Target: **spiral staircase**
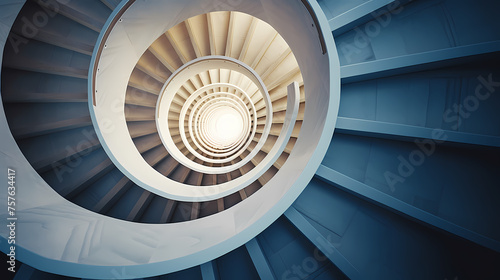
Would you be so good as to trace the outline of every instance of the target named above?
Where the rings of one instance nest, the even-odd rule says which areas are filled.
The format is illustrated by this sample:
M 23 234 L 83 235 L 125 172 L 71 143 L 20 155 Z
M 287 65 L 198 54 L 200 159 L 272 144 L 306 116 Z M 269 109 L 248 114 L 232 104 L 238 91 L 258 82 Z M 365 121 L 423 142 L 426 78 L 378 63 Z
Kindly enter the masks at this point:
M 269 180 L 285 162 L 299 133 L 305 107 L 303 84 L 297 63 L 283 39 L 271 27 L 260 20 L 240 13 L 226 12 L 216 12 L 191 18 L 170 29 L 152 44 L 137 63 L 130 77 L 125 100 L 125 115 L 130 136 L 145 161 L 163 175 L 173 180 L 195 186 L 220 184 L 241 176 L 251 170 L 265 158 L 277 140 L 284 122 L 287 106 L 286 87 L 292 80 L 301 83 L 302 100 L 299 113 L 290 140 L 282 154 L 264 174 L 240 191 L 216 200 L 202 203 L 185 203 L 164 198 L 141 188 L 121 174 L 109 159 L 102 148 L 92 127 L 85 94 L 87 68 L 81 68 L 81 74 L 68 74 L 65 66 L 51 60 L 46 62 L 51 65 L 37 67 L 28 58 L 24 66 L 16 57 L 32 54 L 43 60 L 46 54 L 36 49 L 44 47 L 29 44 L 19 54 L 6 53 L 13 61 L 5 60 L 6 75 L 14 75 L 11 86 L 15 88 L 22 84 L 38 86 L 25 80 L 17 71 L 25 71 L 27 75 L 36 75 L 42 83 L 68 84 L 68 89 L 83 96 L 75 99 L 66 92 L 61 92 L 61 97 L 52 98 L 41 92 L 38 102 L 28 96 L 32 90 L 14 93 L 5 99 L 22 108 L 7 108 L 6 113 L 14 122 L 10 124 L 13 134 L 27 158 L 46 182 L 67 199 L 90 210 L 114 217 L 131 221 L 157 223 L 187 221 L 222 211 L 250 196 Z M 156 102 L 163 86 L 170 76 L 185 63 L 200 57 L 225 54 L 251 66 L 265 81 L 274 108 L 274 121 L 260 151 L 246 163 L 230 172 L 215 174 L 204 174 L 179 163 L 167 150 L 160 139 L 155 122 Z M 244 159 L 252 152 L 262 136 L 266 120 L 266 105 L 258 88 L 245 76 L 236 71 L 224 69 L 210 69 L 191 77 L 175 96 L 169 111 L 170 133 L 179 151 L 206 166 L 229 166 Z M 252 138 L 247 141 L 246 149 L 229 158 L 234 152 L 221 158 L 217 154 L 225 154 L 217 150 L 208 155 L 207 148 L 197 147 L 192 143 L 197 139 L 188 133 L 190 142 L 182 142 L 179 126 L 180 110 L 189 96 L 205 87 L 211 87 L 207 92 L 200 92 L 199 99 L 206 97 L 197 107 L 219 99 L 228 88 L 221 88 L 225 85 L 232 85 L 230 97 L 244 102 L 245 110 L 252 104 L 255 126 Z M 59 56 L 59 51 L 69 52 L 71 59 L 85 61 L 88 65 L 88 48 L 54 46 L 50 40 L 44 41 L 40 38 L 40 44 L 53 47 L 54 55 Z M 84 28 L 79 22 L 58 14 L 52 23 L 45 28 L 48 34 L 62 35 L 49 27 L 77 25 Z M 229 21 L 237 23 L 241 28 L 259 36 L 229 37 L 227 33 L 235 33 L 226 26 Z M 196 42 L 192 31 L 186 30 L 187 26 L 201 33 L 213 32 L 212 42 Z M 103 17 L 94 20 L 103 23 L 111 10 L 98 1 L 89 8 L 101 11 Z M 31 119 L 29 112 L 43 112 L 36 124 L 21 119 L 20 114 Z M 29 1 L 23 10 L 32 11 L 25 16 L 30 17 L 41 7 Z M 96 42 L 98 33 L 87 29 L 87 42 Z M 192 154 L 185 145 L 196 147 Z M 252 95 L 242 100 L 247 91 Z M 67 110 L 62 113 L 52 106 Z M 45 71 L 47 67 L 53 68 L 53 72 Z M 17 31 L 22 34 L 22 23 Z M 32 38 L 38 40 L 42 33 Z M 264 43 L 266 48 L 257 48 Z M 26 98 L 21 103 L 17 98 Z M 245 140 L 252 135 L 245 135 Z M 79 88 L 71 86 L 80 84 Z M 45 127 L 39 127 L 43 122 Z
M 500 191 L 496 176 L 500 166 L 500 69 L 500 25 L 495 18 L 500 6 L 495 0 L 321 1 L 302 6 L 305 14 L 320 6 L 335 41 L 340 67 L 341 94 L 334 135 L 316 174 L 284 214 L 242 246 L 234 246 L 207 263 L 168 273 L 137 275 L 125 269 L 110 269 L 107 278 L 131 279 L 496 279 L 500 258 Z M 44 181 L 63 198 L 83 208 L 114 219 L 139 224 L 188 226 L 225 213 L 272 185 L 273 177 L 295 163 L 292 153 L 301 154 L 299 142 L 307 137 L 306 118 L 313 119 L 314 107 L 307 107 L 311 88 L 302 76 L 308 71 L 289 43 L 273 26 L 255 16 L 240 11 L 238 4 L 253 1 L 229 1 L 212 11 L 183 19 L 151 42 L 133 66 L 125 85 L 123 100 L 112 114 L 124 114 L 124 134 L 106 133 L 98 107 L 105 101 L 100 88 L 106 89 L 106 55 L 113 57 L 112 28 L 119 28 L 128 1 L 108 0 L 37 1 L 5 1 L 4 7 L 13 9 L 3 54 L 1 74 L 1 95 L 8 128 L 24 157 Z M 78 272 L 63 273 L 52 264 L 32 263 L 19 252 L 20 265 L 14 279 L 91 279 Z M 203 190 L 200 196 L 189 198 L 165 187 L 146 183 L 141 169 L 147 168 L 180 188 Z M 115 151 L 138 153 L 137 161 L 123 162 Z M 67 263 L 86 258 L 63 251 L 61 258 Z M 217 137 L 229 124 L 239 128 L 229 137 Z

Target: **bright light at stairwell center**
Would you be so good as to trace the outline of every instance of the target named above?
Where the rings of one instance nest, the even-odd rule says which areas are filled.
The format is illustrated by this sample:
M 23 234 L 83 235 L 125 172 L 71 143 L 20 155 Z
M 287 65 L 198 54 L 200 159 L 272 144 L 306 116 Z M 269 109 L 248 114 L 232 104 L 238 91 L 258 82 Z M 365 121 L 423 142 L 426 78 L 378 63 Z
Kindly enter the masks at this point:
M 223 106 L 214 109 L 207 118 L 203 125 L 207 128 L 202 130 L 206 132 L 208 138 L 213 141 L 213 143 L 218 146 L 214 148 L 223 148 L 229 146 L 233 144 L 240 139 L 243 133 L 244 129 L 244 123 L 243 119 L 241 115 L 238 111 L 233 108 L 229 106 Z

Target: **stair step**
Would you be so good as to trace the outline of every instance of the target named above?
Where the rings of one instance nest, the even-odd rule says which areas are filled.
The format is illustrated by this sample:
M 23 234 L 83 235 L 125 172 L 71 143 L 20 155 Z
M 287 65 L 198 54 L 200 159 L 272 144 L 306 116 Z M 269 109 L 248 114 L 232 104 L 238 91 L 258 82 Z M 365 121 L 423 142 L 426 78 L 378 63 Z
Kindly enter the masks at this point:
M 162 142 L 158 134 L 154 133 L 155 134 L 152 134 L 133 139 L 133 141 L 138 150 L 141 154 L 147 151 L 160 145 L 162 145 Z
M 160 223 L 165 223 L 170 222 L 177 206 L 177 201 L 171 200 L 167 200 L 164 210 L 160 219 Z
M 3 66 L 9 68 L 63 76 L 87 79 L 87 75 L 90 63 L 90 56 L 79 53 L 71 50 L 48 44 L 35 40 L 30 40 L 29 43 L 20 46 L 17 52 L 11 47 L 6 47 L 3 63 Z
M 142 121 L 153 121 L 155 120 L 156 110 L 155 108 L 144 107 L 135 105 L 130 105 L 126 104 L 124 114 L 125 112 L 125 117 L 127 122 Z
M 200 207 L 199 218 L 201 218 L 215 214 L 219 212 L 218 209 L 217 199 L 212 201 L 208 201 L 200 203 Z
M 112 206 L 106 213 L 106 215 L 123 220 L 127 220 L 131 221 L 131 218 L 136 218 L 129 215 L 131 214 L 139 214 L 139 211 L 142 211 L 143 202 L 147 202 L 148 198 L 146 191 L 142 188 L 134 184 L 123 194 Z
M 87 155 L 74 157 L 69 159 L 63 164 L 58 165 L 46 173 L 42 174 L 42 176 L 49 185 L 60 194 L 69 200 L 74 197 L 88 186 L 98 180 L 102 176 L 110 171 L 114 166 L 103 149 L 99 149 Z
M 128 84 L 131 87 L 150 93 L 155 95 L 159 95 L 163 86 L 163 84 L 159 82 L 155 79 L 137 68 L 134 68 L 134 69 L 129 79 Z
M 112 206 L 127 192 L 129 188 L 133 186 L 133 183 L 125 176 L 124 176 L 96 203 L 92 210 L 99 213 L 107 213 Z
M 87 104 L 83 103 L 26 103 L 24 104 L 14 103 L 4 108 L 5 112 L 8 117 L 10 127 L 13 134 L 16 139 L 38 136 L 65 130 L 91 125 L 91 119 L 88 110 Z
M 14 69 L 4 68 L 2 72 L 2 80 L 7 82 L 2 83 L 2 97 L 4 102 L 11 103 L 42 103 L 65 102 L 87 102 L 88 98 L 87 87 L 87 81 L 84 79 L 48 74 L 34 72 Z
M 160 83 L 164 84 L 172 73 L 172 72 L 161 63 L 151 51 L 146 50 L 137 63 L 136 67 L 140 70 L 144 72 L 155 79 Z
M 47 171 L 52 168 L 54 164 L 63 163 L 67 159 L 71 157 L 85 155 L 101 147 L 100 143 L 92 126 L 87 126 L 85 127 L 72 129 L 54 133 L 19 140 L 18 144 L 26 157 L 37 172 L 42 173 Z
M 135 221 L 139 220 L 144 213 L 154 197 L 157 196 L 152 193 L 146 190 L 144 190 L 140 197 L 138 199 L 136 203 L 128 215 L 126 219 L 127 220 L 131 221 Z
M 130 86 L 127 87 L 127 88 L 125 100 L 125 104 L 132 105 L 136 105 L 151 108 L 155 108 L 158 99 L 158 95 L 147 92 Z
M 113 10 L 118 6 L 121 1 L 122 0 L 101 0 L 101 2 L 103 2 L 106 6 L 112 10 Z
M 78 52 L 89 56 L 92 55 L 93 49 L 99 33 L 68 18 L 45 8 L 44 4 L 41 0 L 39 6 L 34 2 L 28 1 L 23 8 L 23 23 L 14 24 L 12 31 L 19 35 L 29 39 L 33 39 L 53 45 Z M 46 19 L 40 23 L 41 18 Z M 33 19 L 31 20 L 25 20 L 26 19 Z
M 140 219 L 138 221 L 142 223 L 160 223 L 160 220 L 166 206 L 168 199 L 155 195 L 152 199 L 147 208 L 144 212 Z
M 88 186 L 85 190 L 81 192 L 72 199 L 72 203 L 73 202 L 85 208 L 98 213 L 103 213 L 101 205 L 103 205 L 106 198 L 113 190 L 116 186 L 121 184 L 125 176 L 116 167 L 109 172 L 101 177 L 93 183 Z M 114 193 L 118 197 L 121 195 L 118 193 Z M 125 183 L 129 180 L 124 180 Z
M 143 157 L 147 163 L 151 166 L 155 166 L 156 165 L 162 160 L 166 157 L 168 156 L 168 152 L 163 145 L 158 145 L 158 146 L 148 151 L 143 154 Z
M 109 9 L 110 8 L 100 1 L 96 0 L 88 0 L 84 1 L 65 1 L 64 4 L 56 1 L 57 5 L 51 5 L 48 8 L 59 13 L 64 16 L 69 18 L 97 32 L 100 32 L 111 12 Z
M 128 126 L 131 137 L 134 138 L 151 134 L 156 133 L 157 133 L 156 125 L 156 121 L 142 121 L 140 122 L 127 122 L 127 126 Z
M 178 222 L 182 222 L 191 220 L 192 210 L 192 202 L 183 202 L 179 201 L 176 203 L 176 207 L 174 212 L 171 218 L 171 222 L 175 223 Z

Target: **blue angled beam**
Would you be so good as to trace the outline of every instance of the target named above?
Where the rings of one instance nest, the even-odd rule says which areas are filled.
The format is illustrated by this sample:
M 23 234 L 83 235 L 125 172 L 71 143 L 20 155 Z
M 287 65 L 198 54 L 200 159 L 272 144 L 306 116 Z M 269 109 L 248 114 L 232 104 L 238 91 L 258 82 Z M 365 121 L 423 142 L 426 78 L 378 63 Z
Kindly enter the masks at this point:
M 399 1 L 391 0 L 371 0 L 373 1 L 368 1 L 339 15 L 332 17 L 329 21 L 330 28 L 333 34 L 337 36 L 351 29 L 355 26 L 359 25 L 362 21 L 366 21 L 366 18 L 371 16 L 373 18 L 377 17 L 373 13 L 385 6 L 390 5 L 387 7 L 387 11 L 395 9 L 400 6 Z M 393 6 L 388 4 L 395 2 Z
M 253 238 L 253 239 L 246 243 L 245 245 L 254 265 L 261 279 L 275 279 L 275 278 L 269 265 L 260 247 L 260 246 L 255 238 Z
M 144 212 L 146 208 L 149 204 L 153 198 L 154 196 L 153 194 L 146 190 L 145 189 L 132 209 L 127 217 L 127 220 L 132 221 L 137 221 L 141 216 Z
M 389 210 L 396 213 L 413 219 L 417 221 L 434 227 L 471 241 L 488 248 L 500 252 L 500 242 L 487 237 L 472 231 L 411 205 L 373 188 L 363 183 L 353 179 L 339 172 L 320 164 L 316 174 L 320 179 L 367 201 L 372 202 Z
M 350 118 L 342 117 L 338 117 L 336 127 L 336 132 L 345 134 L 372 137 L 394 140 L 413 141 L 416 139 L 432 139 L 441 142 L 441 138 L 446 143 L 455 143 L 475 145 L 490 147 L 500 147 L 500 137 L 460 132 L 447 130 L 443 130 L 438 128 L 430 128 L 415 126 L 377 121 Z
M 12 279 L 17 280 L 22 280 L 31 279 L 34 275 L 34 273 L 36 270 L 30 266 L 29 266 L 25 264 L 21 264 L 16 273 L 14 278 Z M 10 273 L 9 271 L 8 273 Z
M 415 54 L 406 55 L 395 57 L 342 66 L 341 69 L 341 80 L 343 84 L 397 75 L 449 66 L 469 60 L 477 56 L 500 52 L 500 41 L 491 41 L 493 42 L 482 43 L 464 46 L 448 48 Z
M 338 268 L 350 279 L 354 280 L 357 279 L 361 279 L 359 271 L 340 253 L 336 247 L 335 247 L 304 218 L 302 214 L 297 211 L 292 205 L 284 214 L 289 221 L 300 231 Z
M 209 261 L 201 265 L 200 266 L 203 280 L 216 280 L 215 273 L 213 266 L 213 261 Z

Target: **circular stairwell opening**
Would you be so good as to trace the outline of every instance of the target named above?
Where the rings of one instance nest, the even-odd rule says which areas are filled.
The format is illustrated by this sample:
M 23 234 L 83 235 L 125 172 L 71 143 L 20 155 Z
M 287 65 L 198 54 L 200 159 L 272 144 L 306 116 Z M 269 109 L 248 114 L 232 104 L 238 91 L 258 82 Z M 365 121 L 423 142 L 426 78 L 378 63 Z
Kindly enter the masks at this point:
M 217 146 L 217 148 L 222 149 L 232 144 L 240 138 L 243 132 L 244 125 L 242 116 L 234 109 L 228 106 L 216 108 L 210 113 L 211 115 L 206 119 L 206 123 L 200 125 L 207 127 L 201 130 L 206 130 L 207 134 L 207 136 L 211 138 Z

